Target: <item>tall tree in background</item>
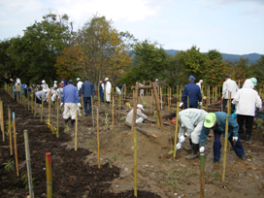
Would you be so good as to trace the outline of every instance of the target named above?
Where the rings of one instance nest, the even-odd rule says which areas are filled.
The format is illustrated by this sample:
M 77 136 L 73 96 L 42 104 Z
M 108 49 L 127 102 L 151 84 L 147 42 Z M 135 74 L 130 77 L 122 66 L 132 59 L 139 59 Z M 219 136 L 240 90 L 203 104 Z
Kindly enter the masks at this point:
M 257 63 L 252 64 L 250 68 L 250 77 L 254 77 L 257 78 L 258 82 L 258 87 L 260 87 L 264 86 L 264 57 L 263 55 L 255 62 Z

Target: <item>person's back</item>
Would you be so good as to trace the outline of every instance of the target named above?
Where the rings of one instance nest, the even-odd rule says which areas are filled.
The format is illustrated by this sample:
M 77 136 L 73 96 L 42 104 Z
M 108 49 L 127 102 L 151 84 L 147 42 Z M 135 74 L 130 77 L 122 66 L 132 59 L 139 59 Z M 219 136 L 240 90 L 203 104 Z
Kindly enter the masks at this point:
M 197 108 L 198 106 L 198 101 L 201 101 L 201 92 L 199 86 L 194 83 L 195 82 L 190 82 L 190 83 L 184 86 L 183 96 L 181 97 L 183 97 L 183 101 L 185 105 L 185 108 L 187 108 L 187 96 L 189 96 L 189 107 Z
M 64 101 L 66 103 L 75 103 L 78 98 L 79 98 L 77 88 L 71 84 L 68 85 L 63 88 L 63 92 L 61 94 L 62 101 Z
M 228 92 L 232 93 L 231 94 L 231 98 L 235 98 L 233 97 L 235 96 L 238 89 L 238 87 L 235 81 L 229 78 L 229 79 L 226 80 L 223 84 L 223 95 L 224 99 L 229 99 Z
M 17 92 L 21 92 L 22 90 L 22 89 L 21 85 L 20 80 L 18 80 L 15 85 L 15 89 Z
M 241 115 L 255 116 L 255 111 L 256 105 L 258 108 L 262 108 L 262 103 L 261 99 L 258 94 L 258 92 L 253 89 L 254 87 L 254 86 L 250 79 L 247 79 L 244 84 L 241 90 L 240 88 L 237 93 L 234 97 L 234 103 L 237 103 L 236 108 L 236 114 Z M 236 101 L 238 102 L 235 102 Z
M 83 83 L 82 86 L 82 91 L 83 97 L 91 97 L 94 92 L 95 95 L 95 90 L 94 86 L 91 82 L 87 81 Z
M 77 86 L 78 91 L 80 91 L 82 87 L 83 83 L 82 81 L 78 81 Z

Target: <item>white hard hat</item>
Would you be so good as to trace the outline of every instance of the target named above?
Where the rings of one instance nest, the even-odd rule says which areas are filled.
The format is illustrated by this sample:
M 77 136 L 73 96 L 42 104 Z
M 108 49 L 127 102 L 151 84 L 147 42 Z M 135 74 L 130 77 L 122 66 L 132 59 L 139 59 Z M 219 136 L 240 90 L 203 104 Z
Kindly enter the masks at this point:
M 144 110 L 143 105 L 139 104 L 138 103 L 137 108 L 143 109 L 141 110 L 145 111 L 145 108 Z
M 110 79 L 107 77 L 106 76 L 105 81 L 108 81 Z
M 45 80 L 42 80 L 41 83 L 45 83 Z

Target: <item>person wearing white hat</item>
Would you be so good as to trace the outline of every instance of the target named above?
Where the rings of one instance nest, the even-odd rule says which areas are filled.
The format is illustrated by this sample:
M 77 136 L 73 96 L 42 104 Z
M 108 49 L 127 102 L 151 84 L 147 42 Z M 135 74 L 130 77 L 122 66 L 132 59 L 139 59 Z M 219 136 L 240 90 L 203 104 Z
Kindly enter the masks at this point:
M 106 84 L 105 89 L 106 94 L 105 92 L 106 100 L 106 101 L 109 105 L 111 98 L 111 90 L 112 86 L 110 82 L 108 77 L 106 77 L 105 80 Z
M 148 118 L 142 111 L 145 111 L 143 107 L 143 105 L 139 104 L 137 106 L 136 122 L 137 123 L 143 123 L 144 120 Z M 130 123 L 131 124 L 132 124 L 133 114 L 133 108 L 128 114 L 126 118 L 126 122 Z
M 81 90 L 83 83 L 80 79 L 79 77 L 75 80 L 77 81 L 77 86 L 76 84 L 78 91 L 80 97 L 81 94 Z
M 57 81 L 55 79 L 53 86 L 54 91 L 58 86 L 57 85 Z
M 45 80 L 43 80 L 41 81 L 42 85 L 41 83 L 42 90 L 45 90 L 45 93 L 48 88 L 49 90 L 49 86 L 46 84 Z
M 202 94 L 202 87 L 201 87 L 203 83 L 203 80 L 201 79 L 200 78 L 199 82 L 196 83 L 196 85 L 198 85 L 201 91 Z

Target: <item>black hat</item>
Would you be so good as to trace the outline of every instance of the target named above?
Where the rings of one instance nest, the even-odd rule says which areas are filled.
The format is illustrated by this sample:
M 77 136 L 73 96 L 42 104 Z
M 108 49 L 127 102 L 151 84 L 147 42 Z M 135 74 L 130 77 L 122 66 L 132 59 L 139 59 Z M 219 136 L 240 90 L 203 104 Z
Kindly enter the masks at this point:
M 228 74 L 224 77 L 226 78 L 229 78 L 230 76 Z

